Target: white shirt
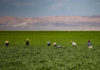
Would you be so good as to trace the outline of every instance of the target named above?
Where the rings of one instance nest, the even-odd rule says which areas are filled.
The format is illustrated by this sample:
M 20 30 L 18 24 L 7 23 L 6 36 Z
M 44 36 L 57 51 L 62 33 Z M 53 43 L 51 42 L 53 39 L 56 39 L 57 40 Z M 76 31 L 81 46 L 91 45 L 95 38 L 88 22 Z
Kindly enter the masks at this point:
M 53 44 L 54 45 L 56 45 L 55 41 Z
M 72 45 L 76 45 L 76 43 L 74 42 L 72 42 Z

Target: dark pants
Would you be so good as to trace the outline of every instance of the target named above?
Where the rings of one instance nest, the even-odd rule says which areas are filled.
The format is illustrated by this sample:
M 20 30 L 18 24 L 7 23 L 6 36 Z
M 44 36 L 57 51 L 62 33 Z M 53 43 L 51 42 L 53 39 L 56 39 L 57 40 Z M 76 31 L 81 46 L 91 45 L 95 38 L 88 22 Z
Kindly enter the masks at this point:
M 57 45 L 54 45 L 54 47 L 57 47 Z
M 9 45 L 9 43 L 5 43 L 5 46 L 8 47 Z
M 29 41 L 26 41 L 26 46 L 29 46 Z
M 50 46 L 50 44 L 47 44 L 47 46 Z

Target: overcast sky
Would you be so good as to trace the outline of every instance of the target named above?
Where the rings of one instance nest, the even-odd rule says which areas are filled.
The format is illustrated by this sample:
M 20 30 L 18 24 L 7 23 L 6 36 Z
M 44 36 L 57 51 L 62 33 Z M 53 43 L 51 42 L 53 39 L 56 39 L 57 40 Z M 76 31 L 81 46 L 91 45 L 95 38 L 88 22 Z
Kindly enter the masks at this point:
M 4 16 L 8 16 L 21 17 L 37 17 L 52 16 L 96 16 L 100 15 L 100 0 L 0 0 L 0 17 Z

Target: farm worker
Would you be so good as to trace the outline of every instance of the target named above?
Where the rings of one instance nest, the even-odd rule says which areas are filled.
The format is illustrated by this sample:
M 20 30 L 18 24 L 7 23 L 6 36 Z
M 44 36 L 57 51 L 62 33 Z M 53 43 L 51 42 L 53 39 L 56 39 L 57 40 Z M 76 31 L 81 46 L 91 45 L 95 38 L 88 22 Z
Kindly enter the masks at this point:
M 90 40 L 88 40 L 88 47 L 91 48 L 92 48 L 92 42 L 91 44 Z
M 53 46 L 57 47 L 57 43 L 55 42 L 54 41 Z
M 29 39 L 26 39 L 26 46 L 29 47 Z
M 5 42 L 5 46 L 8 47 L 9 45 L 9 41 L 7 39 Z
M 76 42 L 72 41 L 71 42 L 72 46 L 76 46 L 77 45 Z
M 51 44 L 49 40 L 47 43 L 47 46 L 50 46 Z
M 57 48 L 62 48 L 62 46 L 58 45 Z

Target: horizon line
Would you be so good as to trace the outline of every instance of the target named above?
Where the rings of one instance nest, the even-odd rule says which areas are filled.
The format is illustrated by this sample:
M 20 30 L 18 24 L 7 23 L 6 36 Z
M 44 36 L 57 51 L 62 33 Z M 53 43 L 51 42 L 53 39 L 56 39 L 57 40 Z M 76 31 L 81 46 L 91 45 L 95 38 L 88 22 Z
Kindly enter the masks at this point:
M 93 15 L 89 16 L 43 16 L 31 17 L 23 17 L 11 16 L 0 16 L 0 18 L 5 17 L 9 17 L 22 18 L 37 18 L 50 17 L 100 17 L 100 15 Z

